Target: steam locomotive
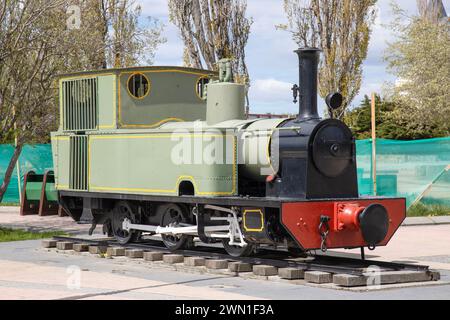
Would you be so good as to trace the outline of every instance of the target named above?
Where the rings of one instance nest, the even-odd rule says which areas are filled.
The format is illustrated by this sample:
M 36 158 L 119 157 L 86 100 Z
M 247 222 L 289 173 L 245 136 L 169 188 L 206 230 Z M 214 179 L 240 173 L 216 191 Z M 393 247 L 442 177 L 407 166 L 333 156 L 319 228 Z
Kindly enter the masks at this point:
M 332 118 L 322 120 L 317 113 L 317 90 L 320 49 L 303 48 L 296 51 L 299 57 L 300 84 L 293 87 L 295 101 L 299 99 L 298 117 L 281 119 L 247 119 L 245 115 L 246 86 L 234 82 L 230 60 L 220 60 L 218 72 L 178 67 L 146 67 L 119 69 L 63 75 L 60 80 L 60 128 L 52 134 L 52 147 L 59 202 L 75 221 L 92 224 L 91 233 L 98 223 L 103 225 L 103 231 L 123 243 L 138 241 L 143 234 L 160 235 L 166 247 L 173 251 L 193 246 L 195 237 L 206 243 L 220 243 L 231 256 L 245 256 L 255 253 L 260 246 L 284 246 L 293 254 L 300 255 L 310 250 L 338 248 L 373 248 L 386 245 L 405 218 L 405 198 L 358 197 L 355 140 L 350 129 L 342 122 Z M 325 99 L 330 110 L 341 107 L 343 97 L 336 92 Z

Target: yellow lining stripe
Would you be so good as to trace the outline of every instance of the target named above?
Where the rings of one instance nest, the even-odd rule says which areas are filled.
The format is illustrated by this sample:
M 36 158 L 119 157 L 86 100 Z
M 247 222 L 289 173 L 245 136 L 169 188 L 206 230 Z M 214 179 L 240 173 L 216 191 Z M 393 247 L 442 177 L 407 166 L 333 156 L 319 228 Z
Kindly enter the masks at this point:
M 243 216 L 243 222 L 245 231 L 250 232 L 262 232 L 264 229 L 264 216 L 261 210 L 259 209 L 254 209 L 252 210 L 245 210 Z M 257 229 L 248 228 L 246 224 L 246 214 L 251 212 L 255 213 L 259 213 L 261 218 L 261 228 Z
M 135 72 L 130 75 L 127 81 L 126 88 L 128 92 L 131 97 L 137 100 L 142 100 L 146 98 L 150 93 L 151 89 L 151 82 L 149 78 L 143 73 L 139 72 Z M 140 75 L 144 77 L 147 81 L 148 85 L 148 89 L 146 93 L 141 97 L 138 97 L 131 93 L 131 92 L 129 89 L 129 84 L 131 79 L 136 75 Z
M 82 79 L 90 78 L 94 79 L 103 76 L 114 76 L 113 87 L 113 103 L 112 107 L 113 111 L 113 117 L 111 125 L 98 125 L 98 129 L 112 129 L 116 127 L 117 115 L 116 109 L 117 109 L 116 102 L 117 104 L 117 78 L 116 74 L 112 73 L 100 73 L 96 74 L 74 77 L 66 77 L 60 78 L 59 82 L 60 96 L 59 94 L 60 104 L 60 127 L 62 127 L 64 119 L 63 110 L 64 110 L 63 105 L 63 97 L 62 83 L 66 81 L 70 81 Z M 96 94 L 98 94 L 98 86 L 97 90 Z M 100 108 L 100 103 L 97 107 Z
M 195 84 L 194 90 L 196 94 L 196 95 L 201 101 L 205 102 L 206 100 L 207 99 L 200 96 L 198 91 L 197 90 L 199 83 L 202 79 L 209 79 L 211 82 L 211 78 L 208 76 L 207 76 L 203 75 L 205 76 L 200 76 L 197 80 Z
M 59 78 L 62 79 L 60 80 L 67 81 L 81 79 L 90 78 L 94 78 L 100 76 L 105 76 L 116 75 L 113 73 L 95 73 L 95 74 L 80 76 L 71 76 Z
M 215 196 L 235 195 L 237 188 L 237 161 L 236 157 L 237 153 L 237 149 L 236 137 L 232 135 L 206 134 L 165 134 L 143 135 L 135 134 L 137 135 L 119 135 L 97 136 L 89 136 L 88 147 L 88 185 L 89 190 L 112 191 L 125 191 L 134 192 L 157 193 L 167 193 L 174 194 L 178 193 L 179 185 L 182 181 L 192 181 L 196 195 L 217 195 Z M 183 175 L 178 178 L 174 189 L 167 190 L 165 189 L 155 189 L 133 188 L 125 188 L 103 187 L 92 186 L 91 181 L 91 141 L 95 140 L 110 139 L 108 140 L 121 139 L 136 139 L 159 138 L 186 137 L 206 137 L 204 136 L 213 137 L 220 137 L 233 138 L 233 156 L 232 179 L 232 192 L 204 192 L 200 191 L 194 177 L 187 175 Z
M 154 128 L 159 126 L 165 123 L 170 122 L 185 122 L 185 120 L 178 118 L 166 118 L 168 119 L 164 119 L 156 123 L 149 125 L 140 124 L 130 125 L 124 125 L 122 124 L 120 125 L 124 128 Z
M 122 120 L 121 99 L 121 89 L 119 86 L 118 92 L 118 112 L 119 114 L 118 121 L 121 127 L 126 128 L 153 128 L 170 121 L 184 122 L 185 120 L 177 118 L 170 118 L 164 119 L 156 123 L 152 124 L 123 124 Z M 208 75 L 203 73 L 192 72 L 180 70 L 170 69 L 165 69 L 161 70 L 137 70 L 133 71 L 123 72 L 119 74 L 119 85 L 120 85 L 121 76 L 128 74 L 143 73 L 141 74 L 148 73 L 164 73 L 171 72 L 187 74 L 208 77 Z M 127 90 L 128 92 L 128 87 Z

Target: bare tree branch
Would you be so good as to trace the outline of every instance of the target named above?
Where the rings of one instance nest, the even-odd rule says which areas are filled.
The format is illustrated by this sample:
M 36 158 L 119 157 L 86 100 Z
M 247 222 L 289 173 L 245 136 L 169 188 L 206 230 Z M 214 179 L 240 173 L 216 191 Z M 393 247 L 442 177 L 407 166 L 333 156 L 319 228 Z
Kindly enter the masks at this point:
M 375 16 L 375 8 L 376 0 L 284 0 L 284 8 L 288 21 L 288 25 L 280 25 L 276 27 L 291 32 L 294 40 L 301 47 L 320 47 L 323 51 L 323 58 L 321 62 L 319 78 L 319 87 L 321 96 L 325 97 L 329 93 L 336 91 L 340 92 L 345 97 L 342 109 L 335 111 L 335 117 L 342 118 L 345 110 L 359 92 L 362 79 L 362 65 L 367 56 L 371 30 Z
M 178 27 L 180 34 L 185 46 L 185 65 L 198 68 L 207 68 L 211 70 L 216 70 L 218 60 L 222 58 L 233 58 L 233 70 L 236 76 L 237 82 L 249 82 L 248 72 L 245 60 L 245 47 L 248 41 L 252 19 L 246 17 L 246 11 L 247 5 L 245 0 L 169 0 L 169 4 L 170 20 Z

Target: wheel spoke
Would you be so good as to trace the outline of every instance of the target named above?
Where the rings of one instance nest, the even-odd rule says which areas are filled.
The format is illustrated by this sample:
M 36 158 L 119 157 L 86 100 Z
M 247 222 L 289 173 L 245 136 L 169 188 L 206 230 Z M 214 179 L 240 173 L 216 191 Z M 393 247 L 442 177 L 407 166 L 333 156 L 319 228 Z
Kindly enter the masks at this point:
M 180 227 L 184 223 L 188 223 L 187 215 L 183 210 L 183 208 L 173 204 L 162 207 L 162 226 Z M 192 238 L 191 236 L 183 235 L 174 235 L 167 234 L 162 236 L 163 241 L 167 247 L 171 250 L 176 250 L 180 249 L 186 245 Z

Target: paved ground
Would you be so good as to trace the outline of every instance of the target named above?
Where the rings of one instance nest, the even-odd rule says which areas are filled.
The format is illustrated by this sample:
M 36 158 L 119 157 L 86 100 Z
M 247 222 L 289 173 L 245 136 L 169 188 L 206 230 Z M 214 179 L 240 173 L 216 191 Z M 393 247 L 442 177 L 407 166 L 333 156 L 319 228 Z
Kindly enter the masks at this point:
M 5 227 L 26 229 L 32 231 L 57 231 L 61 230 L 71 234 L 86 233 L 86 235 L 91 225 L 81 225 L 77 224 L 69 217 L 65 217 L 61 218 L 57 216 L 40 217 L 37 215 L 20 216 L 19 212 L 19 207 L 0 207 L 0 225 Z M 101 231 L 99 227 L 97 232 Z
M 170 271 L 166 269 L 151 268 L 145 264 L 126 264 L 123 259 L 101 259 L 97 257 L 63 254 L 45 250 L 40 248 L 40 241 L 25 241 L 10 243 L 0 243 L 0 299 L 228 299 L 388 299 L 450 299 L 450 285 L 415 287 L 377 291 L 361 292 L 342 291 L 258 280 L 251 280 L 207 274 L 192 274 Z M 429 265 L 442 271 L 442 279 L 450 282 L 450 225 L 423 226 L 402 227 L 387 248 L 378 249 L 368 256 L 387 260 L 416 262 Z M 48 217 L 42 218 L 32 216 L 23 218 L 9 209 L 0 208 L 0 226 L 31 227 L 36 230 L 43 228 L 48 229 L 49 224 L 69 232 L 86 233 L 89 226 L 78 226 L 67 218 Z M 78 289 L 76 279 L 82 280 Z M 346 250 L 347 255 L 353 253 Z
M 372 252 L 366 250 L 368 259 L 372 257 L 379 260 L 384 260 L 402 262 L 417 262 L 421 264 L 429 265 L 432 268 L 450 270 L 450 225 L 426 225 L 422 226 L 409 226 L 401 227 L 387 246 L 378 248 Z M 350 253 L 359 254 L 359 250 L 346 250 L 343 252 Z
M 205 274 L 193 274 L 169 271 L 164 269 L 150 268 L 145 264 L 125 263 L 124 259 L 103 259 L 95 257 L 58 253 L 39 248 L 40 241 L 24 241 L 22 242 L 0 244 L 0 299 L 168 299 L 172 300 L 183 299 L 303 299 L 424 299 L 448 299 L 450 295 L 450 286 L 431 286 L 369 292 L 355 292 L 341 291 L 257 280 L 246 280 L 239 278 Z M 80 276 L 80 288 L 77 288 L 77 272 Z M 450 280 L 450 274 L 444 274 L 444 280 Z

